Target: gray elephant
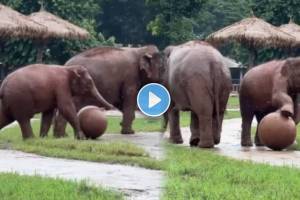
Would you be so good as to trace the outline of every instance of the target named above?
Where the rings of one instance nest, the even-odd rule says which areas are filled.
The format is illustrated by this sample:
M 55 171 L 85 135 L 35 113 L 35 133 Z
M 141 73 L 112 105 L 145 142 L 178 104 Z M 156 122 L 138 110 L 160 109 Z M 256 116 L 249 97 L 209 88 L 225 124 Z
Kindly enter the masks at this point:
M 159 73 L 162 67 L 162 58 L 157 47 L 152 45 L 142 47 L 140 48 L 123 48 L 101 47 L 91 49 L 77 55 L 69 60 L 65 65 L 82 65 L 86 67 L 94 81 L 96 86 L 99 91 L 105 98 L 109 102 L 119 109 L 123 114 L 122 128 L 121 133 L 124 134 L 133 134 L 132 123 L 135 117 L 136 103 L 136 97 L 140 88 L 147 83 L 159 81 Z M 65 136 L 65 128 L 66 122 L 60 114 L 55 121 L 55 129 L 54 127 L 55 136 L 60 137 Z M 76 105 L 76 109 L 78 110 L 86 105 L 100 105 L 92 99 L 87 97 L 75 99 Z
M 179 110 L 191 111 L 191 120 L 190 129 L 192 134 L 190 140 L 190 146 L 198 146 L 202 148 L 211 148 L 220 142 L 220 135 L 224 114 L 231 89 L 231 81 L 229 69 L 223 63 L 223 57 L 217 50 L 207 43 L 200 41 L 191 41 L 180 45 L 167 47 L 164 52 L 166 56 L 165 66 L 166 66 L 164 75 L 162 78 L 165 86 L 169 89 L 172 100 L 172 104 L 168 112 L 168 117 L 170 125 L 170 141 L 174 143 L 183 143 L 180 129 L 179 118 Z
M 85 68 L 81 66 L 73 66 L 65 67 L 54 65 L 49 65 L 37 64 L 24 67 L 12 73 L 5 78 L 0 89 L 0 129 L 14 121 L 17 120 L 21 127 L 23 138 L 26 139 L 34 136 L 30 124 L 30 119 L 37 113 L 42 113 L 42 119 L 41 123 L 40 136 L 46 136 L 50 127 L 53 118 L 54 110 L 57 108 L 70 123 L 74 130 L 75 136 L 79 139 L 83 138 L 84 136 L 81 130 L 76 113 L 75 107 L 72 96 L 80 96 L 89 97 L 102 104 L 105 108 L 110 109 L 114 107 L 107 102 L 97 90 L 92 79 Z
M 258 123 L 268 114 L 272 112 L 278 111 L 284 116 L 293 118 L 296 124 L 298 124 L 300 120 L 300 106 L 297 97 L 300 90 L 300 58 L 290 58 L 286 60 L 278 60 L 267 62 L 249 70 L 244 77 L 240 89 L 240 107 L 242 119 L 242 123 L 241 146 L 252 146 L 253 144 L 251 138 L 251 126 L 254 115 L 256 118 Z M 258 146 L 262 146 L 263 144 L 258 136 L 258 132 L 256 130 L 255 143 Z

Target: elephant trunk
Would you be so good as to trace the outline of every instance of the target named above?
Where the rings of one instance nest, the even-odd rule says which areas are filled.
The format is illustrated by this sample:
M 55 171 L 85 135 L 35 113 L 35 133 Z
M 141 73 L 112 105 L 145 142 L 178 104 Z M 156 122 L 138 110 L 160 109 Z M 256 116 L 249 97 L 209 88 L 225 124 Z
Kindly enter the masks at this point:
M 92 91 L 92 95 L 96 98 L 99 103 L 100 104 L 104 106 L 106 110 L 109 110 L 114 108 L 114 106 L 107 102 L 104 98 L 99 92 L 96 88 L 97 87 L 93 87 Z

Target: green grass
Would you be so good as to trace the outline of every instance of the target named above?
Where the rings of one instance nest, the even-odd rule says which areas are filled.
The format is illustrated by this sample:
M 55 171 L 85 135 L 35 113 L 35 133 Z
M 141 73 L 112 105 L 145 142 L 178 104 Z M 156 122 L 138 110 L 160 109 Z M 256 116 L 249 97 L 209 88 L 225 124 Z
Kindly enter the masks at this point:
M 162 119 L 160 118 L 136 118 L 133 123 L 133 128 L 137 133 L 140 132 L 158 132 L 161 130 L 162 124 Z M 108 127 L 106 131 L 108 133 L 120 133 L 121 131 L 120 121 L 121 123 L 121 117 L 108 117 Z M 190 124 L 190 112 L 181 112 L 180 115 L 180 123 L 181 127 L 188 127 Z M 229 111 L 225 113 L 224 119 L 240 118 L 240 113 L 237 111 Z M 67 133 L 69 134 L 73 134 L 73 131 L 69 125 L 67 128 Z
M 255 164 L 250 162 L 233 160 L 222 156 L 217 155 L 211 151 L 196 149 L 191 149 L 170 145 L 167 146 L 168 151 L 166 163 L 167 177 L 165 191 L 163 195 L 163 199 L 177 200 L 188 199 L 230 200 L 237 199 L 250 200 L 254 199 L 259 200 L 267 200 L 272 199 L 277 200 L 296 199 L 300 199 L 300 194 L 299 190 L 300 182 L 300 170 L 287 167 L 277 167 L 264 164 Z
M 62 139 L 56 139 L 51 136 L 47 138 L 41 138 L 37 137 L 24 141 L 22 139 L 19 126 L 15 126 L 8 129 L 2 130 L 0 133 L 0 148 L 5 149 L 11 149 L 18 150 L 30 153 L 35 153 L 41 155 L 55 157 L 101 162 L 134 165 L 152 169 L 161 169 L 161 162 L 150 157 L 143 149 L 132 144 L 121 142 L 113 142 L 93 141 L 89 140 L 83 141 L 74 140 L 73 134 L 69 134 L 69 137 Z M 39 127 L 39 121 L 36 121 L 31 123 L 35 133 L 38 133 Z
M 239 97 L 237 96 L 231 96 L 228 101 L 227 108 L 232 109 L 239 109 Z
M 6 173 L 4 174 L 0 174 L 0 192 L 1 200 L 117 200 L 124 199 L 122 194 L 118 193 L 114 191 L 104 189 L 97 187 L 88 186 L 86 183 L 82 182 L 79 183 L 57 179 L 46 178 L 37 176 L 23 176 L 15 174 L 10 174 Z

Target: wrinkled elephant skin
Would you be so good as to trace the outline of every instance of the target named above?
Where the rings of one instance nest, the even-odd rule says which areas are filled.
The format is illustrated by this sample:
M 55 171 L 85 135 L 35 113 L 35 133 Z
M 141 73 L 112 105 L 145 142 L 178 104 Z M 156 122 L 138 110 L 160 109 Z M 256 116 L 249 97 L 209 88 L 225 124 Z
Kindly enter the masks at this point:
M 190 127 L 192 135 L 190 141 L 190 146 L 198 146 L 202 148 L 210 148 L 219 143 L 222 124 L 224 114 L 231 89 L 231 82 L 229 70 L 223 62 L 223 56 L 214 48 L 205 42 L 197 41 L 191 41 L 178 46 L 170 46 L 166 48 L 164 52 L 166 56 L 165 65 L 165 74 L 162 78 L 164 83 L 169 90 L 172 98 L 172 105 L 168 112 L 168 118 L 170 125 L 170 141 L 174 143 L 182 143 L 182 138 L 180 130 L 179 117 L 179 110 L 191 111 L 191 120 Z

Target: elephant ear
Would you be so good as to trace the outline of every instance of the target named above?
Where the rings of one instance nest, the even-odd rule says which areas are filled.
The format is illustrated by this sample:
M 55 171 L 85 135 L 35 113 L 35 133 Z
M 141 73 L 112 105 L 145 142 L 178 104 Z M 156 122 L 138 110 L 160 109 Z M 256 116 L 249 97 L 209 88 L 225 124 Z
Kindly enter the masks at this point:
M 288 58 L 285 62 L 282 68 L 281 73 L 283 76 L 287 76 L 288 77 L 292 76 L 296 77 L 300 75 L 300 58 Z
M 281 71 L 281 75 L 285 77 L 288 77 L 290 73 L 290 70 L 292 63 L 290 59 L 287 59 L 282 67 Z
M 175 47 L 176 46 L 169 46 L 165 48 L 163 52 L 165 57 L 168 58 L 169 58 L 169 57 L 171 53 Z
M 71 74 L 70 79 L 70 86 L 73 94 L 81 94 L 85 93 L 87 89 L 85 84 L 83 83 L 85 78 L 86 69 L 82 66 L 71 66 L 69 69 Z
M 152 74 L 151 69 L 151 63 L 152 55 L 147 53 L 148 54 L 143 55 L 140 60 L 139 63 L 140 61 L 139 65 L 140 63 L 140 70 L 142 70 L 146 73 L 148 78 L 151 77 Z

